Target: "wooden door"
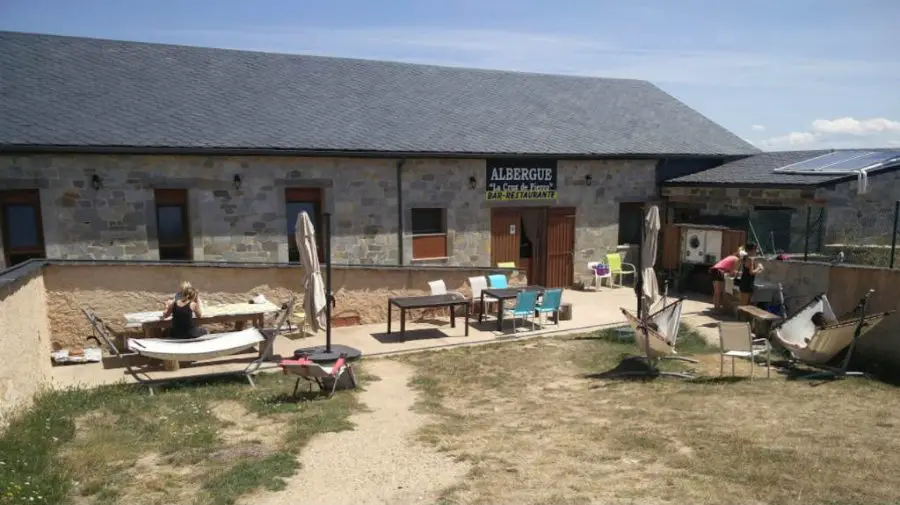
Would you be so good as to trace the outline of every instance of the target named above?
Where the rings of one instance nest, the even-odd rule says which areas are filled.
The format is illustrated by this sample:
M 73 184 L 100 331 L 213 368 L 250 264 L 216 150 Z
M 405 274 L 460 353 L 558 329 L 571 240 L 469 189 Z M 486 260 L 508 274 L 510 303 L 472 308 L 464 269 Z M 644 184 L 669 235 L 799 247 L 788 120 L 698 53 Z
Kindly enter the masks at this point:
M 573 285 L 574 265 L 575 221 L 575 209 L 567 208 L 550 208 L 548 219 L 547 239 L 546 281 L 546 287 L 569 287 Z
M 520 238 L 521 212 L 517 209 L 492 209 L 491 240 L 491 266 L 495 266 L 499 263 L 504 262 L 514 262 L 519 268 Z
M 679 267 L 681 258 L 681 228 L 673 224 L 668 224 L 663 227 L 662 259 L 661 263 L 663 270 L 675 270 Z
M 746 232 L 743 230 L 724 230 L 723 235 L 721 251 L 721 257 L 724 257 L 728 255 L 733 254 L 742 246 L 746 243 Z

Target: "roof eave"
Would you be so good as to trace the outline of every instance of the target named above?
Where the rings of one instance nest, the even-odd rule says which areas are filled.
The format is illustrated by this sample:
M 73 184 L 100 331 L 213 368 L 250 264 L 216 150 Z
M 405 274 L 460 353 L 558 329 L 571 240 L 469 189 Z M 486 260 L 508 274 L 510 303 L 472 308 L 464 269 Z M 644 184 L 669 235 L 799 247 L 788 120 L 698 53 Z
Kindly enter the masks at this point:
M 80 145 L 0 144 L 0 153 L 43 154 L 53 153 L 64 154 L 137 154 L 160 155 L 233 155 L 336 157 L 396 158 L 401 157 L 466 158 L 544 158 L 567 159 L 612 159 L 709 158 L 740 159 L 751 155 L 749 154 L 705 153 L 545 153 L 511 152 L 455 152 L 433 151 L 383 151 L 373 150 L 274 148 L 146 146 Z

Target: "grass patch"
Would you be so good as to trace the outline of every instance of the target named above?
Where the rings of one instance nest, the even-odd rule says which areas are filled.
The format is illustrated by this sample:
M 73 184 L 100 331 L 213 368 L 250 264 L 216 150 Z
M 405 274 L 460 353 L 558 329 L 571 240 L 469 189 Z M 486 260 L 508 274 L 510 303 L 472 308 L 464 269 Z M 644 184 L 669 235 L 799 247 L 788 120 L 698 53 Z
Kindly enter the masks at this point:
M 289 397 L 294 381 L 278 373 L 258 376 L 256 389 L 239 380 L 219 380 L 172 386 L 150 397 L 146 390 L 132 385 L 116 385 L 87 390 L 48 391 L 38 395 L 32 407 L 16 415 L 0 437 L 0 505 L 20 504 L 111 503 L 157 504 L 172 503 L 226 504 L 255 489 L 276 489 L 300 467 L 294 456 L 316 433 L 353 429 L 348 417 L 360 407 L 354 392 L 340 392 L 330 399 L 318 397 L 316 393 Z
M 214 476 L 205 483 L 204 490 L 209 494 L 209 502 L 213 505 L 231 505 L 249 489 L 258 489 L 262 488 L 272 491 L 276 491 L 285 488 L 285 479 L 294 474 L 300 465 L 292 453 L 279 452 L 265 458 L 254 461 L 242 461 Z
M 743 376 L 732 381 L 659 379 L 643 382 L 590 379 L 590 375 L 616 368 L 623 354 L 638 352 L 634 343 L 620 341 L 614 329 L 585 335 L 504 343 L 407 355 L 400 358 L 418 370 L 411 385 L 420 392 L 419 407 L 437 419 L 421 431 L 421 440 L 474 465 L 465 486 L 453 487 L 441 496 L 442 503 L 521 504 L 554 503 L 680 503 L 703 504 L 738 503 L 779 504 L 884 504 L 896 502 L 897 476 L 900 472 L 900 425 L 888 414 L 900 408 L 900 398 L 895 387 L 878 382 L 850 379 L 812 388 L 808 382 L 789 381 L 774 371 L 769 381 L 762 367 L 751 383 Z M 684 326 L 679 334 L 678 353 L 698 358 L 699 364 L 665 364 L 674 367 L 689 367 L 700 377 L 716 377 L 719 371 L 719 355 L 699 334 Z M 749 362 L 738 364 L 739 375 L 749 372 Z

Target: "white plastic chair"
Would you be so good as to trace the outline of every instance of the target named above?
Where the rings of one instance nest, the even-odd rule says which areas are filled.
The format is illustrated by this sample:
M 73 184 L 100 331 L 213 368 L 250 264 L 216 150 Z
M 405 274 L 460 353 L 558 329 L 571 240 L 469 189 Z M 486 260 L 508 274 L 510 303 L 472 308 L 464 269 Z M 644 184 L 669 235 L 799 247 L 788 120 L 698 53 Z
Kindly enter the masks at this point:
M 487 278 L 485 276 L 469 277 L 468 280 L 472 293 L 472 304 L 480 309 L 481 295 L 483 290 L 488 288 Z M 486 308 L 492 304 L 498 303 L 501 301 L 493 296 L 485 295 L 484 299 Z
M 603 262 L 590 262 L 586 265 L 593 276 L 594 280 L 593 286 L 598 290 L 602 285 L 602 279 L 609 279 L 608 281 L 609 287 L 612 287 L 612 275 L 611 271 L 604 275 L 600 275 L 597 273 L 595 268 L 597 265 L 604 264 Z
M 719 326 L 720 344 L 720 377 L 724 372 L 724 360 L 726 356 L 732 357 L 732 375 L 735 375 L 735 358 L 747 359 L 751 362 L 750 377 L 752 381 L 755 365 L 755 357 L 764 354 L 766 358 L 767 378 L 770 377 L 770 356 L 771 346 L 766 338 L 754 338 L 748 322 L 721 322 Z
M 431 295 L 440 295 L 447 294 L 447 291 L 445 283 L 441 278 L 441 280 L 429 281 L 429 285 L 431 293 Z

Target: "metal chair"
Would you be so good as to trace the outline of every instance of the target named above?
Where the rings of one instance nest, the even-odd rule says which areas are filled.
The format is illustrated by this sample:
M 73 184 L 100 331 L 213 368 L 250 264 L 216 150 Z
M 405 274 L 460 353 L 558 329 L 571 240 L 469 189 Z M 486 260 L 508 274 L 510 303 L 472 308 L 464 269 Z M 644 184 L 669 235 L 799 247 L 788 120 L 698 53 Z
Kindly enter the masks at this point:
M 754 338 L 748 322 L 720 322 L 719 326 L 720 344 L 720 376 L 724 374 L 724 361 L 726 356 L 732 357 L 732 375 L 735 375 L 735 358 L 749 359 L 751 365 L 750 372 L 750 379 L 752 380 L 756 356 L 764 355 L 766 360 L 767 378 L 770 377 L 770 356 L 771 346 L 768 340 L 764 338 Z

